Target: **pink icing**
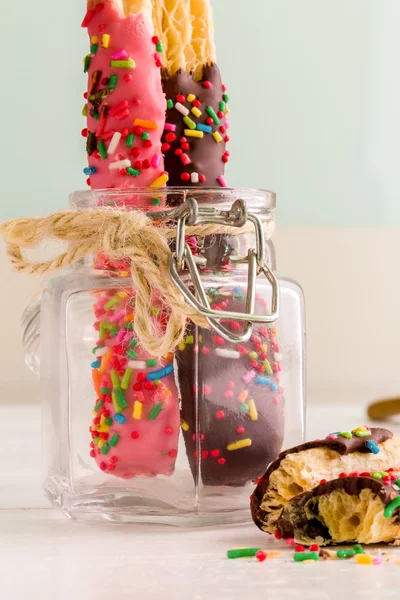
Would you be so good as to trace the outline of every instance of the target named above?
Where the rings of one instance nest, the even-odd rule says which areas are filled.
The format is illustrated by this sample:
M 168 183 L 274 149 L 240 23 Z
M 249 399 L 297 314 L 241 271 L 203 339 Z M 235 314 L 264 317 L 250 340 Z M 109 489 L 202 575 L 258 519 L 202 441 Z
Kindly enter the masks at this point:
M 115 152 L 104 159 L 96 152 L 89 157 L 89 166 L 95 168 L 96 172 L 90 175 L 90 184 L 93 189 L 110 188 L 147 187 L 163 173 L 163 158 L 161 152 L 161 141 L 165 120 L 165 97 L 162 90 L 159 66 L 156 65 L 155 46 L 152 40 L 152 26 L 143 14 L 124 16 L 114 3 L 107 2 L 102 10 L 93 15 L 88 25 L 90 39 L 94 36 L 98 36 L 98 50 L 92 57 L 88 75 L 88 92 L 94 71 L 101 71 L 101 78 L 96 90 L 107 88 L 101 81 L 113 74 L 118 75 L 117 85 L 110 95 L 100 102 L 99 111 L 104 104 L 108 104 L 110 111 L 104 126 L 102 121 L 94 119 L 89 113 L 92 104 L 88 102 L 87 130 L 97 134 L 103 128 L 103 133 L 98 136 L 108 148 L 114 131 L 123 133 Z M 135 135 L 133 144 L 134 152 L 126 146 L 126 133 L 134 133 L 134 122 L 136 118 L 156 123 L 157 129 L 144 128 L 143 132 L 149 134 L 149 141 L 142 140 L 140 135 Z M 135 177 L 120 174 L 120 169 L 108 169 L 111 163 L 127 159 L 131 161 L 131 166 L 140 170 L 140 174 Z M 136 65 L 133 69 L 111 67 L 111 60 L 126 60 L 125 56 L 134 60 Z M 102 48 L 102 37 L 105 34 L 110 36 L 108 48 Z M 153 159 L 154 155 L 158 155 L 158 160 Z

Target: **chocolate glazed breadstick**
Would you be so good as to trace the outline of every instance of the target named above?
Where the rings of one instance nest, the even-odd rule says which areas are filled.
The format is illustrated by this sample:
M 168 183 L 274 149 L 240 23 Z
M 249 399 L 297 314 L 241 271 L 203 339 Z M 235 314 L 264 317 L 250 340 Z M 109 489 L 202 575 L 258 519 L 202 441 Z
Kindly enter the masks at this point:
M 167 101 L 166 121 L 162 149 L 165 160 L 165 167 L 168 172 L 170 186 L 194 186 L 203 185 L 210 187 L 227 185 L 224 175 L 224 168 L 230 154 L 226 150 L 229 109 L 227 104 L 229 99 L 226 88 L 222 83 L 220 73 L 216 63 L 214 39 L 214 30 L 210 5 L 208 0 L 183 0 L 179 3 L 166 0 L 153 0 L 153 19 L 156 31 L 163 43 L 164 52 L 163 57 L 162 82 Z

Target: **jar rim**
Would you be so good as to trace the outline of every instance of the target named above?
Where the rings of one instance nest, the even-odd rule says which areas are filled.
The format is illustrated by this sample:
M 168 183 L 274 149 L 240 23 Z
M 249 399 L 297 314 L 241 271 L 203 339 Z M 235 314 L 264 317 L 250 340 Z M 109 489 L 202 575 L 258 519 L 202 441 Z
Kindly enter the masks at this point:
M 195 198 L 201 203 L 217 205 L 222 209 L 239 199 L 245 200 L 252 212 L 263 213 L 269 213 L 276 208 L 276 195 L 273 191 L 253 188 L 209 187 L 198 187 L 170 186 L 172 187 L 144 188 L 115 188 L 75 191 L 69 195 L 70 206 L 77 210 L 98 206 L 111 205 L 122 205 L 148 209 L 154 199 L 160 200 L 162 196 L 165 202 L 169 197 L 175 206 L 182 203 L 188 198 Z

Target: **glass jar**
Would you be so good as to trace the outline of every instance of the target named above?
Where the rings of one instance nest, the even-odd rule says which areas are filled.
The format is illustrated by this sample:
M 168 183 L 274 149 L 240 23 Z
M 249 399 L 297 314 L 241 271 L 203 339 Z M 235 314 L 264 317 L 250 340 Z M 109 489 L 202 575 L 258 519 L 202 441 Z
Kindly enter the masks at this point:
M 126 262 L 115 264 L 101 253 L 47 279 L 39 307 L 34 302 L 24 315 L 26 360 L 33 370 L 40 363 L 43 415 L 44 454 L 46 466 L 45 493 L 67 516 L 84 521 L 151 522 L 190 525 L 248 521 L 250 496 L 255 482 L 283 447 L 304 441 L 305 343 L 303 292 L 297 282 L 277 274 L 274 289 L 275 253 L 271 240 L 265 240 L 265 249 L 250 227 L 231 233 L 185 236 L 181 218 L 180 229 L 203 289 L 199 291 L 186 263 L 174 264 L 181 286 L 201 304 L 202 294 L 211 311 L 218 311 L 222 318 L 211 317 L 212 329 L 200 328 L 189 322 L 184 339 L 173 353 L 157 359 L 144 352 L 135 334 L 135 295 Z M 102 190 L 72 193 L 71 209 L 87 210 L 101 206 L 143 210 L 156 219 L 158 210 L 195 204 L 202 218 L 218 224 L 237 215 L 238 199 L 250 214 L 237 216 L 244 224 L 247 216 L 266 230 L 272 231 L 276 195 L 261 190 L 172 188 L 159 190 Z M 244 313 L 252 303 L 247 296 L 251 282 L 247 258 L 255 248 L 264 254 L 267 277 L 258 269 L 252 312 L 264 320 L 279 301 L 279 316 L 274 323 L 249 322 L 225 312 Z M 149 312 L 159 325 L 165 322 L 166 312 L 156 296 Z M 176 256 L 180 242 L 172 241 L 170 245 Z

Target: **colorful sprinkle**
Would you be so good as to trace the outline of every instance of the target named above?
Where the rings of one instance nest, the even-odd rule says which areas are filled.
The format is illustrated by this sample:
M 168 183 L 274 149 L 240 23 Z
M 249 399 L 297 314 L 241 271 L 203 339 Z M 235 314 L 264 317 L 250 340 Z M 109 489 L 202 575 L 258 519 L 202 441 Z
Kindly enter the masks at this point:
M 253 557 L 262 549 L 260 548 L 241 548 L 237 549 L 227 550 L 227 558 L 232 559 L 247 557 Z
M 163 402 L 160 402 L 156 404 L 149 413 L 148 416 L 148 420 L 155 420 L 160 413 L 163 407 Z
M 126 60 L 111 60 L 110 64 L 112 68 L 120 68 L 133 69 L 137 66 L 136 65 L 135 61 L 131 58 L 130 58 Z
M 233 451 L 252 446 L 252 440 L 249 438 L 244 438 L 246 439 L 236 441 L 229 444 L 226 447 L 228 451 Z
M 193 130 L 189 129 L 185 129 L 184 132 L 184 133 L 186 137 L 203 138 L 204 136 L 204 135 L 203 131 Z

